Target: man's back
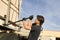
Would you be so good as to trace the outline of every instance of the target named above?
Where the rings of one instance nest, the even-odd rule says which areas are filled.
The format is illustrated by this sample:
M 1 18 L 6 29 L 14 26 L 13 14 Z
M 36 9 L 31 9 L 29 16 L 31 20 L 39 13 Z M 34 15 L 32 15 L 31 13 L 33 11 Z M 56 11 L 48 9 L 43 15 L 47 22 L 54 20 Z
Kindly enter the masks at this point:
M 30 35 L 29 33 L 28 40 L 37 40 L 41 31 L 41 26 L 37 26 L 36 24 L 33 24 L 31 28 Z

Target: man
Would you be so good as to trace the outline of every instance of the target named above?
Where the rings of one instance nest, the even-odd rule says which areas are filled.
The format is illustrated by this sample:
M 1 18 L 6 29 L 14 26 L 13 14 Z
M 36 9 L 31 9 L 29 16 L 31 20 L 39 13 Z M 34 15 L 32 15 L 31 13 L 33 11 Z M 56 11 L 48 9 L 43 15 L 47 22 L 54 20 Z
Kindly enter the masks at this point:
M 37 40 L 41 31 L 42 24 L 44 23 L 44 17 L 40 15 L 37 15 L 37 16 L 34 23 L 32 25 L 32 19 L 31 17 L 28 23 L 24 20 L 23 19 L 23 24 L 25 29 L 30 30 L 29 37 L 28 35 L 28 40 Z

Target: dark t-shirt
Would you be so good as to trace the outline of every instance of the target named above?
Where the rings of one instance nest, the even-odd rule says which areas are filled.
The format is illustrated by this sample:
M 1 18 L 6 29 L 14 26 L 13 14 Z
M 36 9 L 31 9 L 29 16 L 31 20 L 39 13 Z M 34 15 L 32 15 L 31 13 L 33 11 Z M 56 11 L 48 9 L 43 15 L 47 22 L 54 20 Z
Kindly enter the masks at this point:
M 28 37 L 28 40 L 37 40 L 41 31 L 41 26 L 37 26 L 36 24 L 33 24 L 31 28 L 31 30 Z

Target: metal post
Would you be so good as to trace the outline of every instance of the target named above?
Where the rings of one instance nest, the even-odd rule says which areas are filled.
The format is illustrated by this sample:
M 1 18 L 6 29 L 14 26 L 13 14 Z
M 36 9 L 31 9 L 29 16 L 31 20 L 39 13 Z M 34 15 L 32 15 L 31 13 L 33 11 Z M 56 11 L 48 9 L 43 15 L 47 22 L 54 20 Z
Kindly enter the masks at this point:
M 10 7 L 11 5 L 10 4 L 11 0 L 8 0 L 8 4 L 7 15 L 6 20 L 6 24 L 8 24 L 8 20 L 10 20 Z
M 21 11 L 22 0 L 18 0 L 18 15 L 19 13 L 18 17 L 18 19 Z M 20 24 L 21 23 L 17 24 L 20 25 Z

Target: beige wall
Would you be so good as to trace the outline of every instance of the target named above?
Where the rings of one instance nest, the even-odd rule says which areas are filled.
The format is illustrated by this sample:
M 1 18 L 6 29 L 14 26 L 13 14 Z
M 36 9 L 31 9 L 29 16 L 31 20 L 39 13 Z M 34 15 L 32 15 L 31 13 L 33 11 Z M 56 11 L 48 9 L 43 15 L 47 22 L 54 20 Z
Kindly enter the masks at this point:
M 46 36 L 55 37 L 59 37 L 60 39 L 60 32 L 58 31 L 53 31 L 45 30 L 41 32 L 41 36 Z
M 59 37 L 60 39 L 60 32 L 56 31 L 55 31 L 43 30 L 40 35 L 42 37 Z M 23 27 L 20 31 L 20 34 L 24 36 L 28 36 L 30 31 L 31 30 L 25 30 Z
M 10 13 L 10 19 L 11 21 L 15 21 L 18 20 L 19 13 L 18 12 L 18 0 L 11 0 L 11 4 Z M 8 7 L 8 1 L 6 0 L 0 0 L 0 15 L 2 16 L 7 15 Z M 21 1 L 23 0 L 20 0 L 20 5 L 21 5 Z M 22 6 L 20 6 L 20 7 L 21 7 Z

